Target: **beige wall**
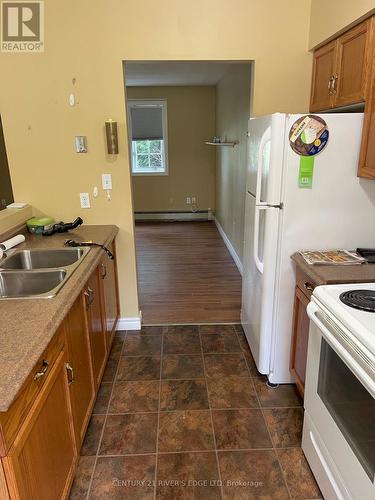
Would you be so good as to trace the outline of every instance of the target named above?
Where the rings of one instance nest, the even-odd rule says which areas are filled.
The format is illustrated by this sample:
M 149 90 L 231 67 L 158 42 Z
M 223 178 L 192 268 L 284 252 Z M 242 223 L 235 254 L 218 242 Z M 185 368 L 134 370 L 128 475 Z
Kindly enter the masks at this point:
M 122 316 L 135 316 L 138 312 L 131 187 L 125 120 L 122 60 L 255 60 L 254 115 L 277 111 L 299 111 L 307 109 L 310 83 L 311 55 L 306 51 L 310 14 L 310 0 L 236 0 L 232 2 L 225 0 L 160 0 L 156 9 L 154 0 L 125 1 L 121 0 L 63 0 L 45 0 L 45 54 L 0 54 L 0 106 L 8 149 L 9 160 L 16 200 L 26 200 L 46 213 L 68 220 L 80 214 L 89 223 L 113 223 L 120 226 L 118 245 L 121 304 Z M 112 200 L 108 203 L 102 193 L 89 210 L 80 210 L 78 193 L 100 185 L 100 175 L 104 172 L 112 173 L 114 186 Z M 110 117 L 118 121 L 120 154 L 113 160 L 105 154 L 104 121 Z M 74 154 L 74 135 L 88 136 L 88 155 Z M 68 105 L 68 96 L 73 91 L 79 100 L 74 109 Z
M 375 0 L 312 0 L 311 5 L 311 20 L 309 40 L 309 47 L 312 48 L 321 43 L 366 14 L 373 9 L 375 9 Z
M 215 151 L 204 143 L 215 134 L 215 87 L 209 86 L 195 86 L 187 87 L 180 86 L 176 87 L 127 87 L 127 99 L 167 98 L 168 138 L 168 158 L 169 172 L 168 176 L 132 176 L 134 205 L 134 211 L 152 211 L 185 210 L 190 208 L 186 203 L 186 196 L 193 196 L 197 198 L 198 209 L 214 208 L 215 202 Z
M 251 69 L 249 64 L 245 65 L 232 65 L 217 87 L 216 96 L 216 133 L 224 140 L 238 140 L 239 144 L 233 148 L 227 147 L 217 147 L 216 196 L 217 202 L 216 217 L 242 262 L 243 245 L 247 156 L 247 127 L 251 106 Z

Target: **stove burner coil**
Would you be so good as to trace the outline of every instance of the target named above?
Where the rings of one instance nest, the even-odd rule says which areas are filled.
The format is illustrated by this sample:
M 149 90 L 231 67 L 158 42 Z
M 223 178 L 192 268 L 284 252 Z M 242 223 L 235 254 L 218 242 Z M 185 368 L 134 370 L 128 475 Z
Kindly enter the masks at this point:
M 361 310 L 369 312 L 375 312 L 375 291 L 371 290 L 352 290 L 341 293 L 339 297 L 342 302 L 350 307 Z

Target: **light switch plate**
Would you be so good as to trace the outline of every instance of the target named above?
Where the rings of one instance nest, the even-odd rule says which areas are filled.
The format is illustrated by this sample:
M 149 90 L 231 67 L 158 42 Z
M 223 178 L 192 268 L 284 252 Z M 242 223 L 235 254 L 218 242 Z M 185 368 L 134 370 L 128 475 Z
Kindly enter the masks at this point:
M 104 190 L 111 190 L 112 188 L 112 179 L 111 174 L 102 174 L 102 186 Z
M 89 193 L 80 193 L 80 200 L 81 208 L 86 209 L 90 208 L 91 207 L 90 202 L 90 198 Z
M 75 138 L 75 142 L 76 152 L 79 153 L 87 153 L 87 143 L 86 136 L 76 136 Z

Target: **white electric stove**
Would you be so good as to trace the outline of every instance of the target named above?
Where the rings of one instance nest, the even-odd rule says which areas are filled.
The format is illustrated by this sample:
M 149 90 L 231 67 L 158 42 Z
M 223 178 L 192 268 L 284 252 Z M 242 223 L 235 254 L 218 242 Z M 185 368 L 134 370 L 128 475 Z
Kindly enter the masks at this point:
M 375 291 L 375 283 L 320 286 L 316 288 L 307 309 L 310 320 L 310 326 L 305 391 L 305 412 L 302 447 L 312 470 L 326 500 L 366 500 L 375 497 Z

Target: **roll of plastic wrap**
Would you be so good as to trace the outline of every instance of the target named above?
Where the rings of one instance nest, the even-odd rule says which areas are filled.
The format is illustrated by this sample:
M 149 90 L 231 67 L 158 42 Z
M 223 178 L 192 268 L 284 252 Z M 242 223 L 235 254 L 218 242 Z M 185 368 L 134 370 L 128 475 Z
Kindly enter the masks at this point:
M 25 241 L 25 236 L 21 234 L 19 234 L 1 243 L 0 244 L 0 249 L 2 249 L 4 251 L 8 250 L 21 243 Z

